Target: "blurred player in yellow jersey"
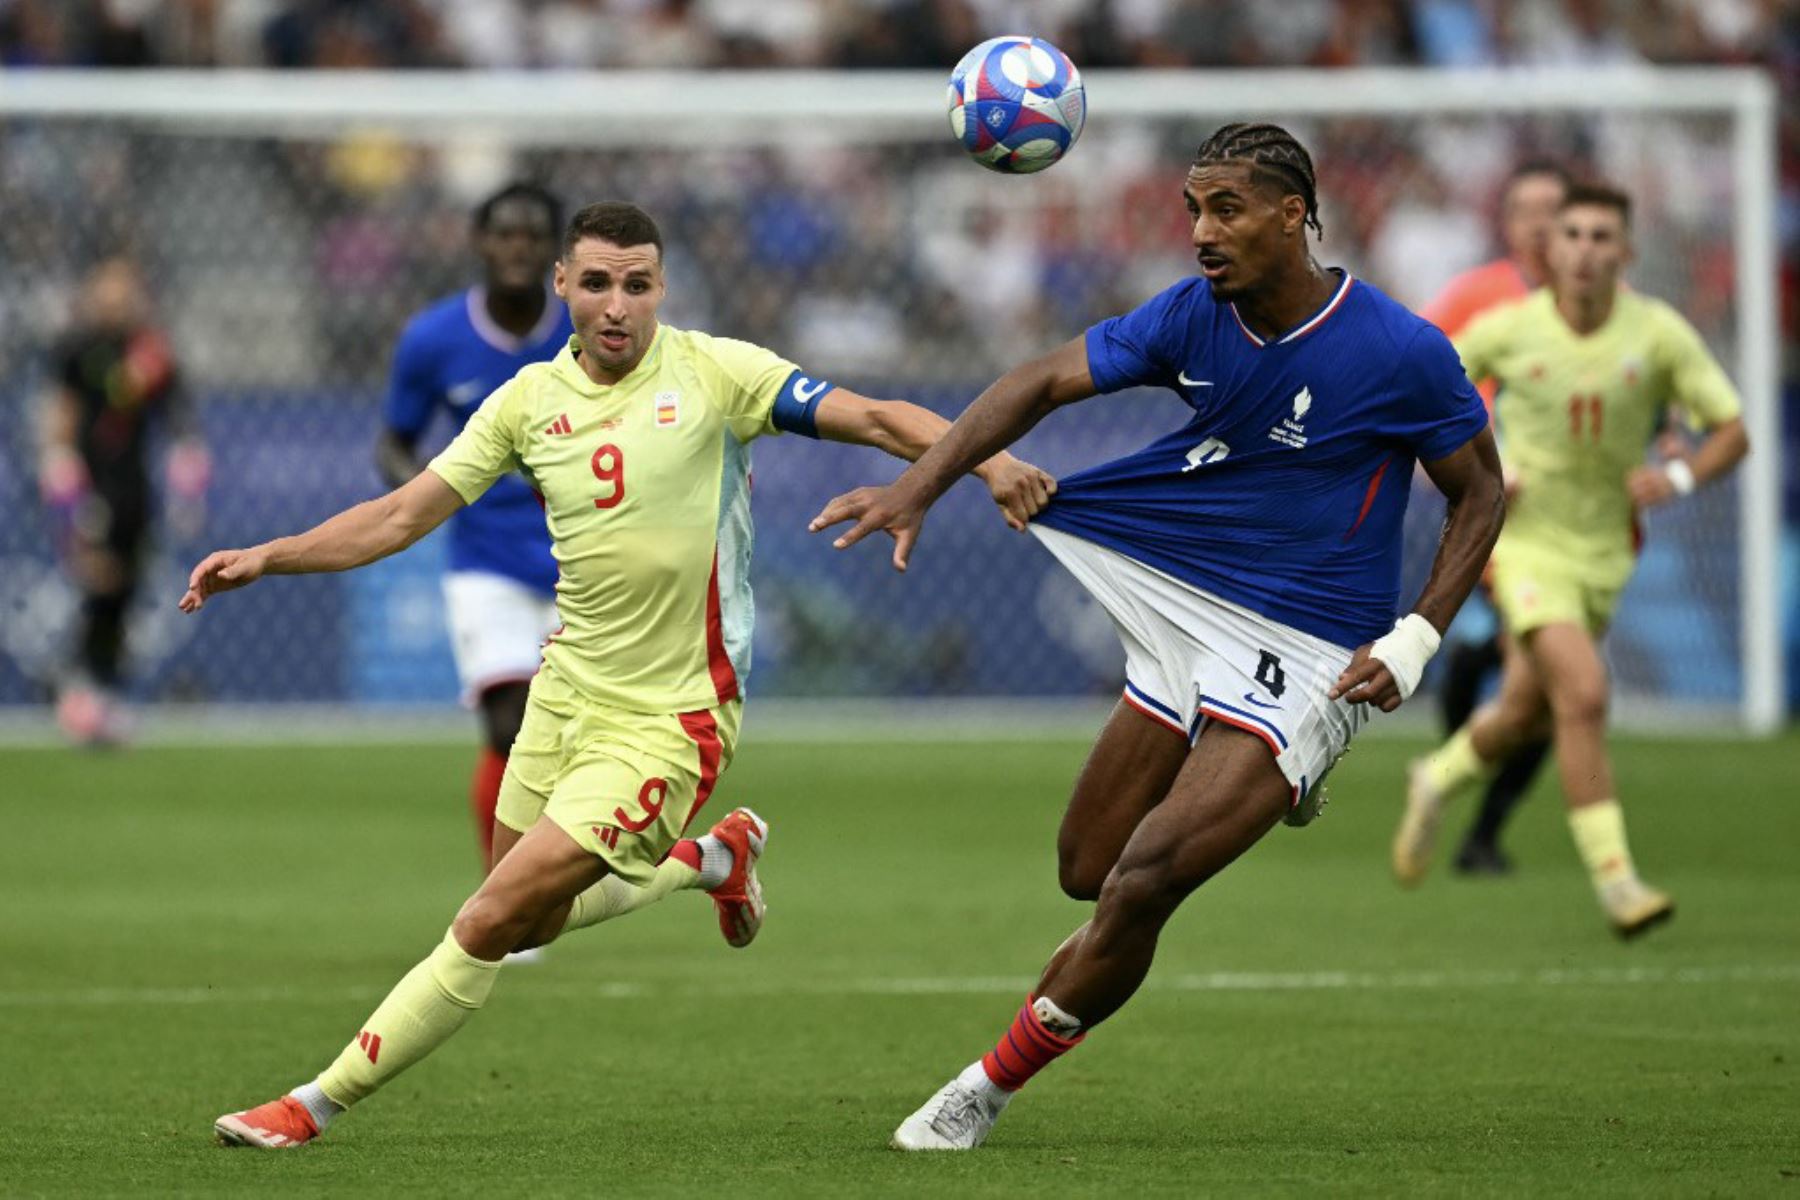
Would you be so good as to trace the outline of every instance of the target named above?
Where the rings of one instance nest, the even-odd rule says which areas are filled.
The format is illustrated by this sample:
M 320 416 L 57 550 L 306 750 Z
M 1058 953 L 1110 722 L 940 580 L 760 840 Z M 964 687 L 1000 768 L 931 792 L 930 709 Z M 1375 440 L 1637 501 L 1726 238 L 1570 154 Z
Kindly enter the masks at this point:
M 1410 773 L 1406 812 L 1393 844 L 1393 869 L 1403 883 L 1417 883 L 1428 869 L 1445 803 L 1484 780 L 1516 748 L 1548 728 L 1554 738 L 1573 836 L 1612 927 L 1624 938 L 1636 935 L 1673 915 L 1672 899 L 1637 878 L 1603 738 L 1610 685 L 1598 646 L 1636 562 L 1639 511 L 1670 502 L 1731 471 L 1749 449 L 1735 390 L 1694 329 L 1669 305 L 1623 287 L 1619 278 L 1632 257 L 1629 199 L 1611 187 L 1571 187 L 1560 209 L 1549 252 L 1550 286 L 1475 321 L 1454 340 L 1469 376 L 1499 381 L 1495 412 L 1508 479 L 1509 515 L 1494 554 L 1494 596 L 1509 638 L 1499 695 Z M 1690 425 L 1710 431 L 1692 457 L 1647 465 L 1646 452 L 1670 407 L 1680 409 Z
M 275 1101 L 219 1118 L 215 1130 L 226 1144 L 289 1148 L 312 1140 L 333 1118 L 443 1043 L 487 999 L 505 955 L 644 907 L 679 889 L 702 888 L 712 896 L 726 941 L 740 947 L 756 936 L 764 910 L 756 870 L 768 825 L 738 808 L 698 840 L 682 837 L 734 755 L 751 640 L 749 441 L 780 431 L 870 445 L 915 460 L 949 427 L 947 421 L 909 403 L 873 401 L 815 378 L 763 347 L 660 325 L 656 314 L 665 291 L 661 234 L 648 214 L 629 204 L 597 204 L 577 212 L 566 232 L 553 283 L 570 312 L 575 334 L 553 361 L 528 365 L 487 399 L 448 448 L 405 485 L 295 537 L 213 554 L 195 568 L 180 607 L 194 612 L 210 597 L 263 576 L 351 569 L 407 547 L 516 468 L 541 495 L 559 573 L 556 605 L 566 625 L 547 644 L 501 786 L 489 876 L 462 908 L 442 942 L 396 986 L 326 1072 Z M 1055 483 L 1036 469 L 1000 453 L 979 471 L 1015 529 L 1043 506 Z

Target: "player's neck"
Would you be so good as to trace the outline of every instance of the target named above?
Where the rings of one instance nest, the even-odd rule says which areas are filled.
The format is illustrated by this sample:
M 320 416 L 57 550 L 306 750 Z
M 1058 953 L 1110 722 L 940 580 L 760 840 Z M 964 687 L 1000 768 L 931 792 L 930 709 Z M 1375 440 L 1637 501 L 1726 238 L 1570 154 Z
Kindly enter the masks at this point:
M 547 294 L 541 286 L 515 290 L 499 289 L 489 285 L 484 288 L 484 303 L 488 315 L 498 327 L 514 337 L 523 338 L 532 332 L 542 318 L 548 303 Z
M 1578 335 L 1586 336 L 1604 325 L 1611 315 L 1616 300 L 1617 288 L 1591 297 L 1583 297 L 1570 294 L 1556 294 L 1556 307 L 1564 322 Z
M 1343 279 L 1321 267 L 1309 256 L 1303 268 L 1289 273 L 1274 282 L 1266 289 L 1233 301 L 1239 316 L 1250 330 L 1266 341 L 1273 341 L 1306 321 L 1326 304 L 1341 285 Z

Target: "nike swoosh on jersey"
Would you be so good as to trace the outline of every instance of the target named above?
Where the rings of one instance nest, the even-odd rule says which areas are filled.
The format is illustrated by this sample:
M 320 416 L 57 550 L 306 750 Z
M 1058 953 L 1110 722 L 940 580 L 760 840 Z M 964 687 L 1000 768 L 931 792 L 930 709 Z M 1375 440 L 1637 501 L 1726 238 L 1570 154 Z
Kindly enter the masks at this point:
M 1213 386 L 1212 381 L 1203 381 L 1188 378 L 1184 372 L 1178 372 L 1178 382 L 1185 386 L 1196 387 L 1206 387 Z
M 457 384 L 448 389 L 446 395 L 451 404 L 459 407 L 479 401 L 486 391 L 484 383 L 481 379 L 472 379 Z
M 1245 701 L 1266 709 L 1274 709 L 1278 710 L 1283 707 L 1278 703 L 1271 703 L 1262 701 L 1250 693 L 1245 693 L 1243 697 Z

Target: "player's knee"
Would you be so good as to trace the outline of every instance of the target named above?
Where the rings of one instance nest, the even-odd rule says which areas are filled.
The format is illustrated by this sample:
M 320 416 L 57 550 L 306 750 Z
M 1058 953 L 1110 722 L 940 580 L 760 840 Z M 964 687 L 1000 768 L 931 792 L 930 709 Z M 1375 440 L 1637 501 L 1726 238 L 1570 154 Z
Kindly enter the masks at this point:
M 1605 725 L 1608 707 L 1607 689 L 1603 681 L 1585 681 L 1563 688 L 1552 701 L 1556 723 L 1595 726 Z
M 1059 856 L 1059 882 L 1062 889 L 1069 898 L 1081 901 L 1093 901 L 1098 899 L 1112 864 L 1098 862 L 1091 856 L 1083 856 L 1079 852 L 1073 853 L 1061 852 Z
M 1110 854 L 1099 848 L 1095 839 L 1082 831 L 1066 827 L 1059 833 L 1057 846 L 1059 885 L 1071 899 L 1090 901 L 1097 899 L 1116 858 L 1116 853 Z
M 465 902 L 453 922 L 452 932 L 458 944 L 468 953 L 478 958 L 495 960 L 521 945 L 532 931 L 540 916 L 508 898 L 492 894 L 485 887 Z

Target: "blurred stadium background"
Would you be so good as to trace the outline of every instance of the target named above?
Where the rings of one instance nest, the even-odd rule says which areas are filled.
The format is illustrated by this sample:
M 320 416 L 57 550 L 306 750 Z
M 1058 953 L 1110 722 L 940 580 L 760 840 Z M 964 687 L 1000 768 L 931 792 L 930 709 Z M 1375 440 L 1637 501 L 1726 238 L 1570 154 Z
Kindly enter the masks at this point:
M 218 713 L 245 703 L 423 712 L 452 704 L 455 688 L 438 593 L 439 537 L 372 571 L 260 588 L 196 622 L 179 620 L 168 600 L 197 551 L 289 533 L 379 489 L 371 449 L 389 354 L 406 317 L 472 278 L 467 212 L 486 191 L 517 175 L 543 180 L 571 202 L 625 195 L 659 214 L 671 239 L 669 321 L 762 342 L 869 393 L 904 396 L 953 413 L 1005 366 L 1147 296 L 1191 268 L 1174 190 L 1199 128 L 1252 111 L 1296 125 L 1318 155 L 1328 237 L 1320 252 L 1417 307 L 1456 271 L 1494 256 L 1497 191 L 1511 164 L 1541 154 L 1619 181 L 1638 197 L 1642 257 L 1631 278 L 1692 318 L 1750 395 L 1761 489 L 1733 483 L 1660 515 L 1611 648 L 1626 719 L 1772 726 L 1784 705 L 1779 666 L 1796 658 L 1793 587 L 1777 600 L 1778 518 L 1785 489 L 1791 577 L 1795 488 L 1776 438 L 1774 256 L 1791 301 L 1800 122 L 1763 79 L 1691 66 L 1764 64 L 1789 86 L 1800 69 L 1800 19 L 1793 4 L 1689 0 L 1654 3 L 1314 0 L 1270 6 L 1131 0 L 1111 4 L 790 0 L 495 2 L 11 0 L 0 4 L 0 190 L 9 218 L 0 234 L 0 397 L 8 408 L 0 475 L 0 713 L 42 705 L 66 656 L 75 603 L 35 497 L 33 407 L 84 270 L 121 249 L 144 265 L 217 464 L 202 528 L 166 524 L 131 626 L 131 696 L 156 712 Z M 872 555 L 837 559 L 802 532 L 818 502 L 890 469 L 864 455 L 774 442 L 758 448 L 758 696 L 1034 699 L 1108 694 L 1120 669 L 1109 628 L 1047 556 L 1005 534 L 973 493 L 941 511 L 923 568 L 899 588 Z M 1092 125 L 1068 167 L 1023 181 L 972 170 L 942 129 L 941 75 L 984 30 L 1041 29 L 1090 75 Z M 1170 418 L 1172 398 L 1137 396 L 1060 415 L 1024 445 L 1054 471 L 1140 444 Z M 1412 519 L 1415 567 L 1428 558 L 1437 510 L 1423 495 Z M 1254 67 L 1307 73 L 1144 75 L 1131 68 Z M 1795 305 L 1785 304 L 1778 336 L 1791 344 Z

